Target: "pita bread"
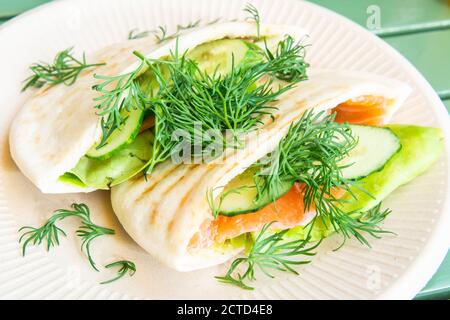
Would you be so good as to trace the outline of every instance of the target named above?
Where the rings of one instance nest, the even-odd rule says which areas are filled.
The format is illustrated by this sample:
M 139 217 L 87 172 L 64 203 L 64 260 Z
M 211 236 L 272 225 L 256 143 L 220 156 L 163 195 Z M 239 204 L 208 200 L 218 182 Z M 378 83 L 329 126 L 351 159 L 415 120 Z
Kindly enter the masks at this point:
M 299 119 L 306 110 L 313 109 L 317 112 L 331 109 L 350 99 L 366 95 L 383 96 L 389 101 L 389 109 L 384 121 L 388 121 L 393 112 L 403 103 L 409 93 L 409 87 L 397 81 L 369 74 L 329 71 L 319 71 L 311 74 L 309 80 L 302 82 L 295 88 L 283 94 L 276 105 L 278 109 L 274 114 L 275 122 L 268 118 L 258 133 L 250 133 L 245 136 L 246 144 L 243 149 L 235 150 L 227 149 L 223 161 L 206 164 L 174 164 L 170 160 L 158 166 L 146 180 L 142 177 L 132 179 L 112 189 L 111 199 L 114 211 L 129 235 L 144 249 L 168 266 L 180 271 L 189 271 L 222 263 L 234 256 L 240 249 L 216 246 L 209 248 L 195 249 L 189 247 L 190 241 L 204 223 L 212 222 L 213 216 L 207 200 L 207 192 L 212 189 L 219 195 L 222 187 L 252 164 L 276 148 L 280 140 L 286 133 L 291 123 Z

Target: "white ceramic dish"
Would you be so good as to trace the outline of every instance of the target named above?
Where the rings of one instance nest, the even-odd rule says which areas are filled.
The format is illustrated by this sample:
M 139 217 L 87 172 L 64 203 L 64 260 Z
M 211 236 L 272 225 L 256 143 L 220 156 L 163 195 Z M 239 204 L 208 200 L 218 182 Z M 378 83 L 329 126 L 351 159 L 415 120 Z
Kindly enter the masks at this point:
M 368 249 L 353 241 L 337 252 L 332 251 L 339 239 L 332 237 L 322 245 L 312 264 L 302 267 L 300 276 L 280 275 L 274 280 L 258 276 L 257 290 L 250 292 L 217 283 L 212 276 L 224 273 L 225 265 L 190 273 L 178 273 L 162 266 L 141 250 L 121 229 L 111 210 L 106 191 L 85 195 L 43 195 L 21 174 L 10 158 L 7 139 L 11 119 L 26 98 L 26 94 L 20 94 L 21 82 L 27 75 L 27 65 L 38 60 L 48 61 L 60 50 L 74 45 L 78 52 L 93 51 L 108 44 L 124 40 L 131 29 L 153 29 L 159 25 L 166 25 L 173 30 L 177 24 L 186 24 L 195 20 L 210 21 L 220 18 L 224 19 L 245 18 L 242 9 L 247 1 L 235 0 L 197 0 L 193 1 L 159 0 L 67 0 L 53 2 L 33 10 L 7 23 L 0 28 L 0 99 L 2 116 L 0 122 L 0 298 L 70 298 L 89 299 L 116 298 L 183 298 L 187 299 L 272 298 L 328 299 L 412 298 L 433 274 L 446 253 L 450 243 L 449 180 L 449 162 L 450 122 L 446 110 L 428 83 L 406 60 L 382 41 L 355 24 L 329 11 L 306 2 L 290 0 L 280 1 L 263 0 L 253 1 L 265 22 L 296 24 L 310 30 L 312 46 L 307 53 L 312 67 L 367 71 L 403 80 L 413 87 L 413 93 L 394 118 L 393 122 L 438 126 L 444 129 L 446 137 L 446 152 L 438 162 L 424 175 L 393 193 L 384 204 L 394 210 L 383 226 L 399 234 L 372 241 L 373 249 Z M 32 248 L 24 259 L 20 255 L 17 230 L 20 226 L 40 224 L 54 209 L 66 207 L 74 201 L 87 203 L 92 208 L 94 221 L 115 228 L 118 236 L 99 239 L 93 248 L 98 264 L 104 265 L 119 257 L 125 257 L 136 262 L 138 270 L 135 276 L 106 286 L 98 283 L 112 275 L 107 271 L 100 273 L 93 272 L 80 252 L 78 239 L 66 238 L 60 247 L 47 254 L 42 248 Z M 62 224 L 70 230 L 76 227 L 70 220 Z

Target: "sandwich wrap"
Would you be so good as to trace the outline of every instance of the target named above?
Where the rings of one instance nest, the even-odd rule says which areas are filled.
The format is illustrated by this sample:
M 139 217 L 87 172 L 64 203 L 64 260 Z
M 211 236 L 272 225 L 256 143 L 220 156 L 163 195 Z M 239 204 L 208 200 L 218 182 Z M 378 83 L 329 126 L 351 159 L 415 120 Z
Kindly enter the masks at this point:
M 177 48 L 179 52 L 185 52 L 207 42 L 227 38 L 231 39 L 240 38 L 244 39 L 256 37 L 256 26 L 254 22 L 225 22 L 187 30 L 177 38 L 160 43 L 154 36 L 138 40 L 128 41 L 107 47 L 87 57 L 88 64 L 105 63 L 105 65 L 83 70 L 74 84 L 70 86 L 59 85 L 53 86 L 45 86 L 37 91 L 23 106 L 15 117 L 11 126 L 9 139 L 12 158 L 24 175 L 44 193 L 58 193 L 89 192 L 95 190 L 95 188 L 72 185 L 61 181 L 60 177 L 74 168 L 87 151 L 100 140 L 102 134 L 101 117 L 96 113 L 100 110 L 94 108 L 94 99 L 100 95 L 91 88 L 100 82 L 93 75 L 114 76 L 132 71 L 140 64 L 133 51 L 137 50 L 150 59 L 157 59 L 167 56 Z M 270 46 L 272 41 L 277 42 L 288 34 L 299 40 L 306 36 L 301 28 L 290 26 L 260 25 L 260 32 Z
M 276 109 L 271 117 L 267 116 L 257 130 L 244 135 L 245 146 L 240 149 L 226 149 L 220 160 L 199 164 L 191 164 L 187 163 L 177 164 L 169 160 L 157 166 L 151 174 L 146 177 L 136 177 L 118 186 L 112 188 L 112 206 L 118 218 L 130 236 L 143 248 L 152 255 L 170 267 L 180 271 L 188 271 L 220 264 L 237 254 L 244 247 L 216 244 L 198 247 L 191 245 L 193 239 L 210 225 L 214 218 L 209 204 L 207 194 L 212 189 L 216 197 L 228 182 L 241 173 L 254 163 L 275 149 L 282 138 L 287 132 L 290 125 L 300 118 L 306 111 L 311 109 L 315 112 L 328 111 L 349 100 L 367 96 L 381 97 L 385 99 L 387 108 L 382 121 L 387 122 L 393 113 L 404 101 L 409 93 L 409 88 L 401 82 L 370 74 L 324 70 L 312 72 L 307 81 L 302 82 L 295 88 L 284 93 L 274 105 Z M 306 225 L 314 216 L 306 216 L 301 225 Z

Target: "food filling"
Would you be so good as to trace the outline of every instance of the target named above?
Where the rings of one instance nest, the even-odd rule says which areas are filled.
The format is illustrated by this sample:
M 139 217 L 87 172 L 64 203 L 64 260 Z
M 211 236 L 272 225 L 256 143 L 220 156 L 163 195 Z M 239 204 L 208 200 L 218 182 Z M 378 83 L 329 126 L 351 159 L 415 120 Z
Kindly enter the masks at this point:
M 205 221 L 200 230 L 190 241 L 190 248 L 206 247 L 216 244 L 220 244 L 245 234 L 259 231 L 265 225 L 272 222 L 271 228 L 280 230 L 306 226 L 313 220 L 316 213 L 313 205 L 305 211 L 304 196 L 305 189 L 303 184 L 296 182 L 286 192 L 281 194 L 276 200 L 265 205 L 258 209 L 247 212 L 243 212 L 241 207 L 245 207 L 245 203 L 241 203 L 243 194 L 256 194 L 256 187 L 249 182 L 247 176 L 249 171 L 232 180 L 217 199 L 224 195 L 230 198 L 230 204 L 237 214 L 219 213 L 217 219 Z M 379 171 L 400 148 L 400 143 L 390 130 L 384 132 L 358 132 L 362 128 L 354 125 L 353 130 L 357 131 L 363 141 L 353 149 L 349 158 L 353 161 L 345 159 L 348 167 L 342 170 L 347 176 L 355 180 L 362 180 L 374 171 Z M 361 96 L 342 103 L 332 110 L 335 115 L 334 121 L 338 123 L 346 123 L 370 126 L 380 126 L 389 105 L 388 100 L 380 96 Z M 374 162 L 370 150 L 381 146 L 385 149 L 391 149 L 378 163 Z M 344 196 L 347 192 L 337 189 L 332 191 L 337 198 Z M 350 172 L 354 165 L 359 173 Z M 368 170 L 360 167 L 365 165 L 372 166 Z M 242 184 L 248 185 L 242 189 Z M 369 141 L 364 147 L 365 140 Z M 246 191 L 248 187 L 253 191 Z M 355 203 L 359 199 L 352 199 Z M 382 140 L 379 144 L 376 140 Z M 365 153 L 367 158 L 363 158 Z M 252 205 L 247 206 L 252 209 Z

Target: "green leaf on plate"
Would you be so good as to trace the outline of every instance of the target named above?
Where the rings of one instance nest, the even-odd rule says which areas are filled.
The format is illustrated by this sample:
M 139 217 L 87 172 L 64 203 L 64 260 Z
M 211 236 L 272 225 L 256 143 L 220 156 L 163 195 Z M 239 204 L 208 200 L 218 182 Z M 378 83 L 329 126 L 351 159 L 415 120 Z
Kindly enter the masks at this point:
M 70 182 L 71 178 L 73 182 L 77 182 L 75 178 L 80 182 L 86 186 L 94 187 L 100 189 L 108 189 L 113 186 L 121 183 L 129 179 L 143 170 L 148 165 L 152 155 L 152 146 L 154 138 L 153 134 L 149 131 L 145 131 L 138 136 L 132 143 L 123 149 L 117 152 L 117 154 L 110 158 L 105 160 L 99 160 L 91 159 L 85 156 L 81 158 L 76 167 L 62 177 L 62 181 Z

